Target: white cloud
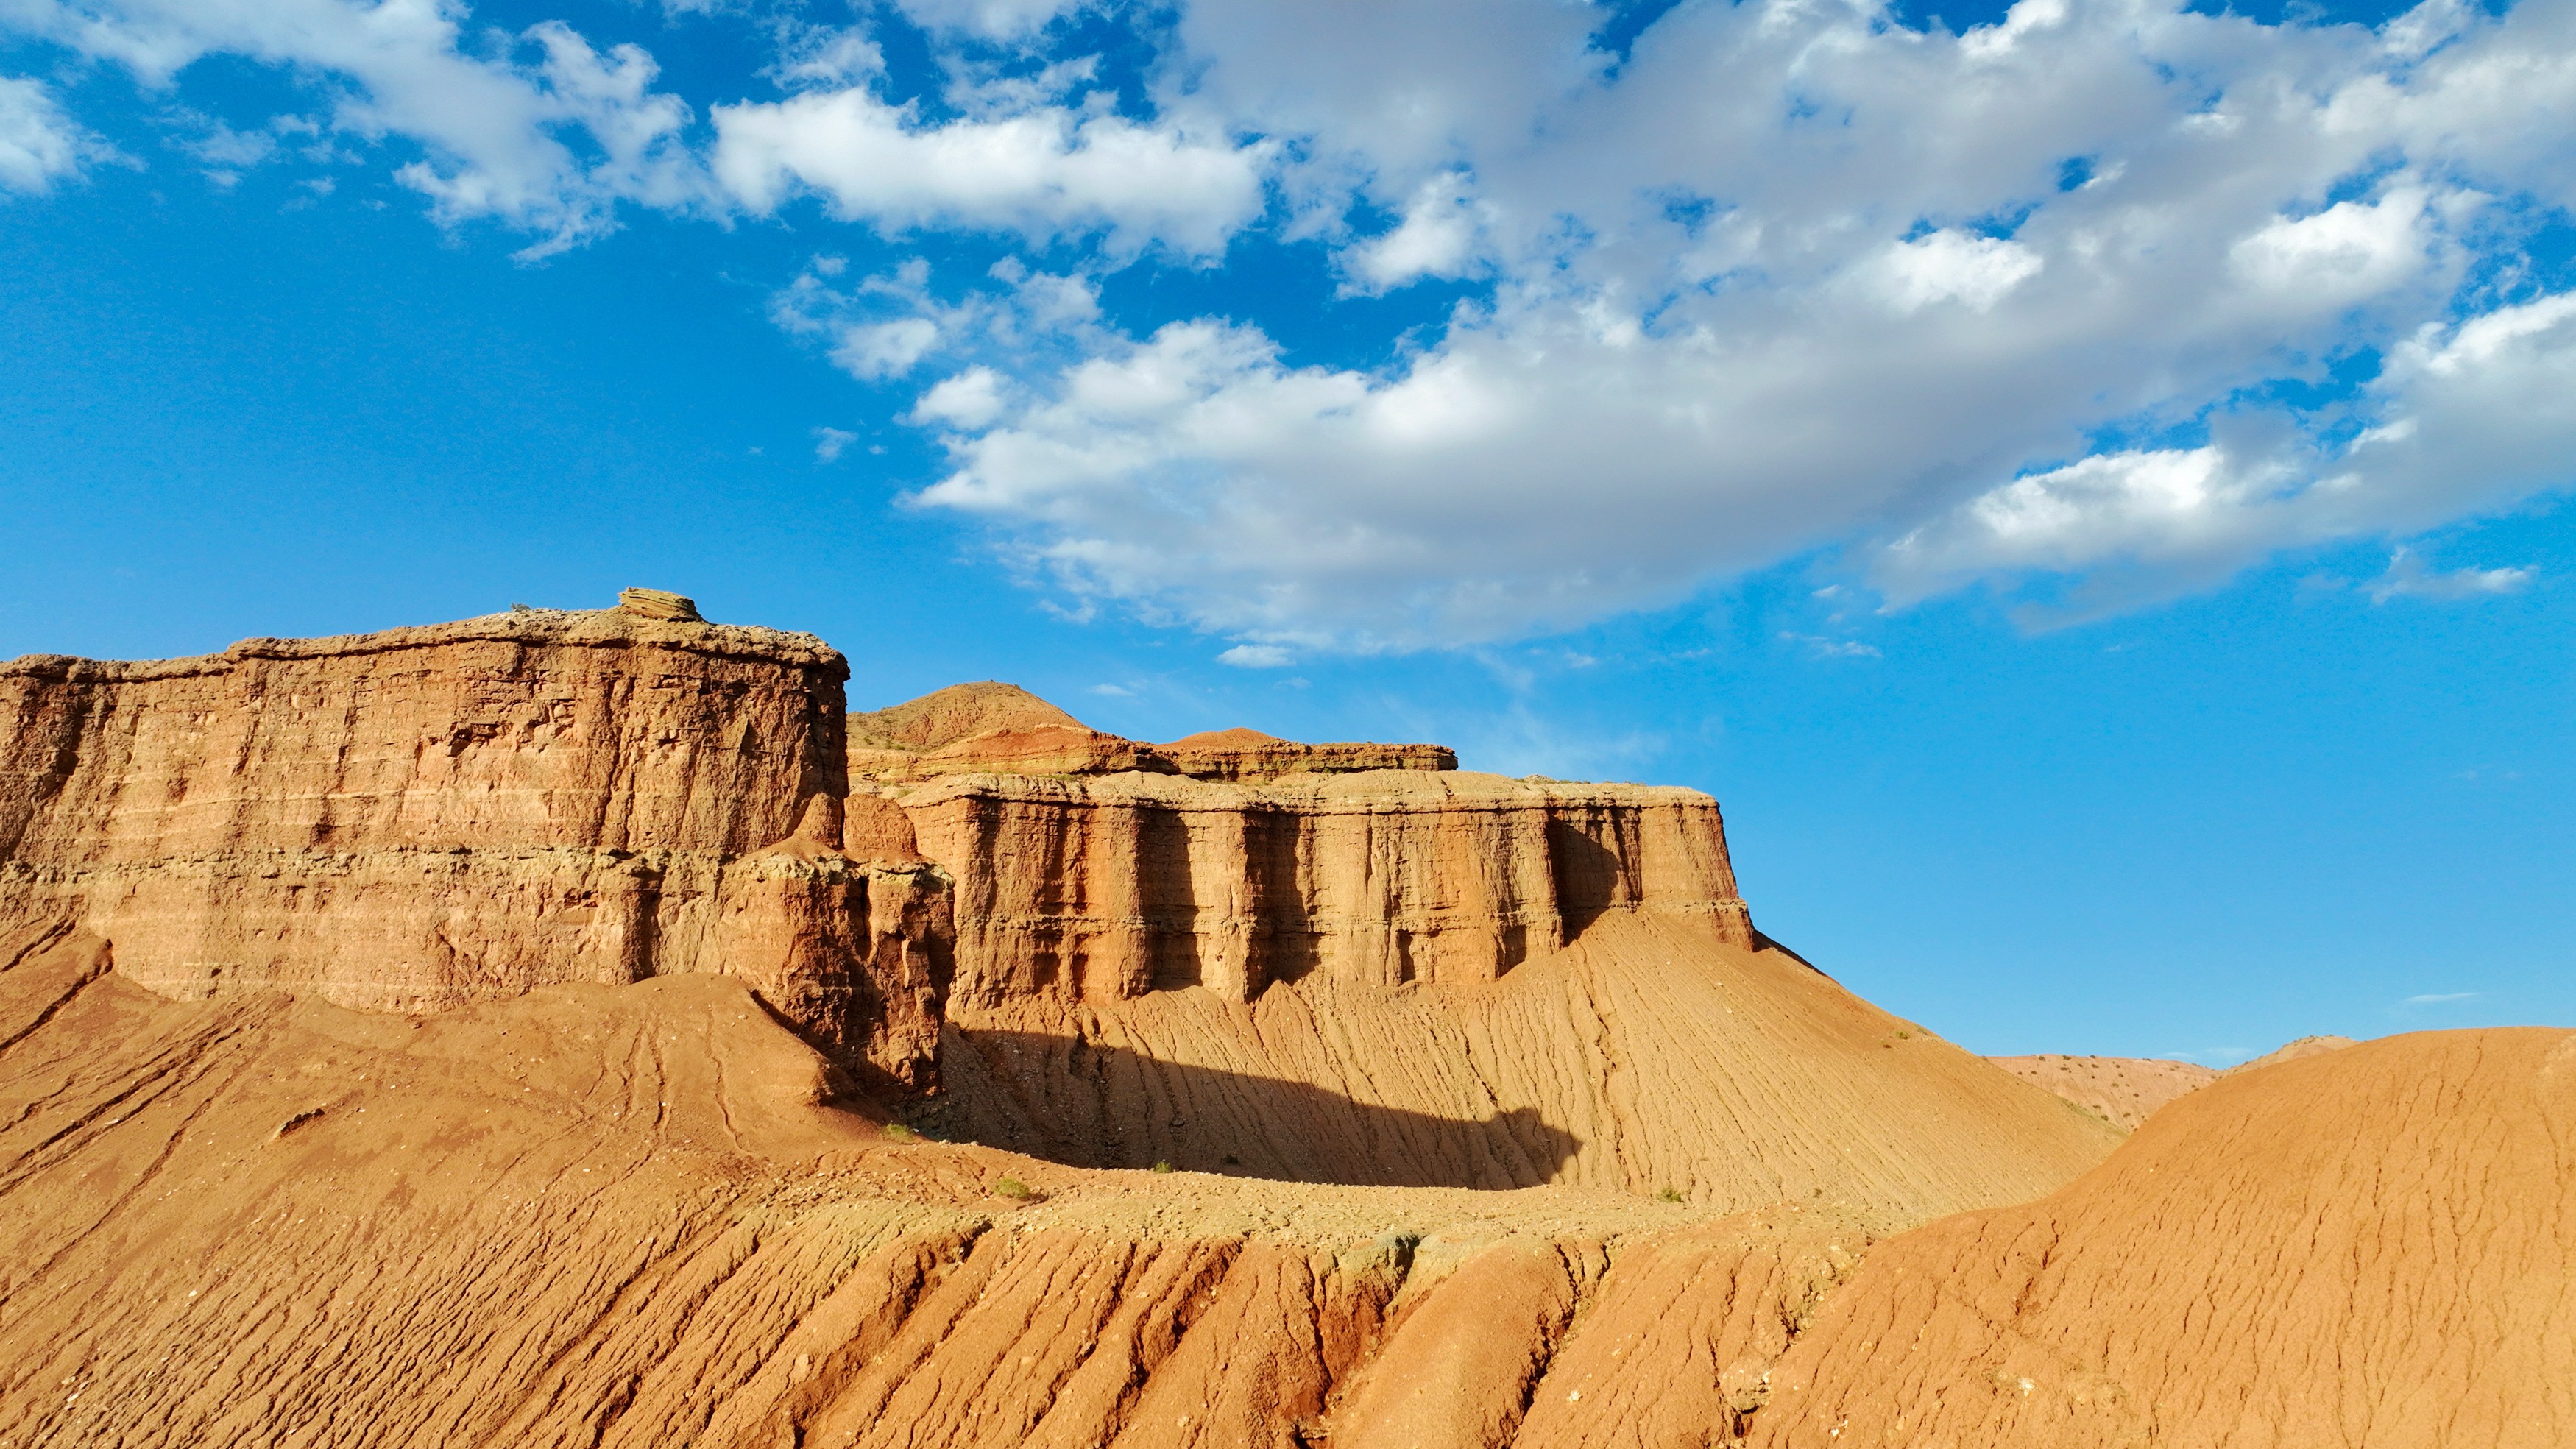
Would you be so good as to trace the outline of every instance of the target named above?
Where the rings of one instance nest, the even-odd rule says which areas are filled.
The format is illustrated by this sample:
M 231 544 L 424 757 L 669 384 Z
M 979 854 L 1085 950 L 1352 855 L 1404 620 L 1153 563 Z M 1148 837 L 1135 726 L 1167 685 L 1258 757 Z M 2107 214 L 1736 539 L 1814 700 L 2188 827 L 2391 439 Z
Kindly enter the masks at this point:
M 940 382 L 925 393 L 914 412 L 916 420 L 970 430 L 987 427 L 1004 411 L 1003 379 L 989 367 L 975 366 Z
M 1156 240 L 1189 254 L 1213 254 L 1263 210 L 1263 148 L 1195 137 L 1176 129 L 1052 107 L 997 119 L 923 125 L 861 86 L 715 108 L 714 172 L 739 202 L 754 213 L 771 214 L 800 190 L 822 195 L 835 215 L 896 233 L 941 226 L 1011 231 L 1039 239 L 1104 232 L 1112 249 L 1132 251 Z
M 2475 999 L 2482 994 L 2477 992 L 2422 993 L 2404 999 L 2404 1005 L 2413 1005 L 2446 1004 Z
M 2378 421 L 2341 450 L 2291 444 L 2263 454 L 2220 445 L 2104 454 L 1995 487 L 1913 529 L 1878 554 L 1876 576 L 1897 601 L 1920 598 L 1982 575 L 2035 571 L 2070 573 L 2114 561 L 2166 566 L 2186 579 L 2221 576 L 2274 550 L 2343 537 L 2408 534 L 2576 480 L 2576 292 L 2496 310 L 2458 325 L 2428 323 L 2396 348 L 2363 399 Z M 2376 600 L 2405 595 L 2454 598 L 2513 591 L 2533 577 L 2527 568 L 2428 572 L 2410 549 L 2400 546 L 2386 576 L 2366 587 Z
M 989 353 L 1024 360 L 1050 345 L 1060 350 L 1093 333 L 1099 304 L 1093 284 L 1081 277 L 1032 271 L 1009 258 L 952 300 L 939 295 L 927 260 L 914 256 L 887 272 L 845 282 L 846 259 L 828 255 L 815 258 L 801 275 L 771 299 L 770 317 L 789 332 L 818 339 L 836 365 L 860 380 L 881 383 L 908 377 L 933 358 L 965 358 Z M 992 421 L 1009 389 L 1007 377 L 988 368 L 973 365 L 931 388 L 913 412 L 914 421 L 980 428 Z
M 855 377 L 873 381 L 899 377 L 911 371 L 939 341 L 940 327 L 930 318 L 917 316 L 847 328 L 831 351 L 832 359 Z
M 1294 662 L 1295 656 L 1289 649 L 1277 645 L 1253 643 L 1245 643 L 1229 648 L 1218 655 L 1219 662 L 1235 667 L 1251 669 L 1268 669 L 1286 667 Z
M 2427 569 L 2412 548 L 2401 546 L 2392 553 L 2386 573 L 2364 586 L 2364 591 L 2378 604 L 2400 596 L 2451 601 L 2519 592 L 2533 580 L 2537 571 L 2532 567 L 2464 568 L 2447 572 Z
M 2230 267 L 2239 279 L 2256 292 L 2275 299 L 2291 296 L 2312 305 L 2348 305 L 2403 282 L 2428 263 L 2428 238 L 2421 229 L 2426 195 L 2419 188 L 2399 188 L 2368 206 L 2348 200 L 2301 219 L 2278 218 L 2230 248 Z
M 1084 7 L 1084 0 L 896 0 L 908 18 L 927 29 L 962 33 L 990 40 L 1008 40 L 1024 37 L 1064 14 Z
M 66 116 L 41 81 L 0 76 L 0 191 L 42 196 L 57 182 L 78 177 L 87 162 L 114 157 L 114 150 Z
M 2566 158 L 2522 141 L 2479 87 L 2515 92 L 2530 115 L 2558 115 L 2576 95 L 2576 29 L 2558 6 L 2410 21 L 2438 36 L 2346 26 L 2269 26 L 2133 0 L 2022 4 L 2004 25 L 1956 37 L 1893 28 L 1866 6 L 1680 6 L 1648 29 L 1615 79 L 1540 12 L 1424 1 L 1355 8 L 1327 45 L 1250 6 L 1198 3 L 1181 16 L 1198 89 L 1169 101 L 1301 139 L 1284 181 L 1313 217 L 1364 194 L 1406 218 L 1384 236 L 1342 244 L 1345 268 L 1365 288 L 1488 267 L 1492 296 L 1382 369 L 1291 368 L 1257 325 L 1210 320 L 1091 340 L 1088 358 L 1019 368 L 1022 393 L 983 430 L 951 429 L 952 471 L 920 501 L 979 512 L 1010 529 L 1020 553 L 1087 599 L 1123 597 L 1218 630 L 1361 648 L 1453 643 L 1563 626 L 1678 598 L 1708 579 L 1837 542 L 1899 603 L 1984 579 L 2077 578 L 2111 606 L 2217 580 L 2279 549 L 2350 537 L 2399 537 L 2576 480 L 2576 356 L 2551 298 L 2443 320 L 2509 202 L 2554 194 Z M 2321 358 L 2367 345 L 2386 349 L 2383 376 L 2337 410 L 2260 402 L 2270 381 L 2317 379 Z M 2089 437 L 2179 433 L 2193 442 L 2088 450 Z
M 1779 637 L 1786 641 L 1806 645 L 1817 658 L 1878 658 L 1884 656 L 1877 647 L 1858 641 L 1836 639 L 1793 631 L 1783 631 Z
M 857 435 L 853 432 L 828 426 L 818 426 L 811 431 L 816 440 L 816 457 L 819 462 L 829 463 L 837 460 L 851 443 L 856 441 Z
M 1473 261 L 1479 216 L 1468 194 L 1468 179 L 1460 172 L 1444 172 L 1423 182 L 1408 203 L 1397 226 L 1385 234 L 1350 249 L 1345 255 L 1347 267 L 1373 291 L 1382 292 L 1425 277 L 1455 278 L 1465 274 Z
M 1945 229 L 1890 247 L 1883 268 L 1882 283 L 1892 304 L 1901 312 L 1913 312 L 1940 302 L 1956 302 L 1978 312 L 1987 311 L 2046 266 L 2043 258 L 2031 249 L 2006 240 Z
M 367 140 L 399 135 L 421 145 L 427 157 L 398 169 L 398 179 L 430 199 L 434 215 L 447 224 L 489 217 L 542 235 L 532 254 L 561 249 L 608 229 L 621 199 L 674 210 L 695 210 L 705 199 L 704 170 L 679 142 L 692 110 L 677 97 L 651 89 L 658 70 L 650 56 L 632 44 L 600 51 L 556 21 L 533 25 L 501 54 L 466 44 L 459 7 L 422 0 L 389 0 L 371 5 L 335 0 L 9 0 L 0 21 L 90 57 L 126 66 L 147 87 L 167 87 L 179 71 L 207 55 L 225 53 L 339 82 L 332 122 L 340 132 Z
M 2164 0 L 2030 0 L 1966 35 L 1906 28 L 1872 0 L 1754 0 L 1673 6 L 1616 63 L 1588 43 L 1603 7 L 1550 0 L 1189 0 L 1133 25 L 1144 95 L 1114 85 L 1077 0 L 898 0 L 928 38 L 935 97 L 902 106 L 873 26 L 784 28 L 766 82 L 682 100 L 639 47 L 597 44 L 561 24 L 472 32 L 461 4 L 417 0 L 0 0 L 0 22 L 160 85 L 217 51 L 285 69 L 326 100 L 327 138 L 419 148 L 400 174 L 446 223 L 491 217 L 558 248 L 602 233 L 625 205 L 710 217 L 774 216 L 810 195 L 828 216 L 894 237 L 969 232 L 987 276 L 933 278 L 925 265 L 857 278 L 821 258 L 774 299 L 773 317 L 860 380 L 903 390 L 950 465 L 915 501 L 978 515 L 1080 612 L 1112 600 L 1276 650 L 1449 645 L 1587 622 L 1811 549 L 1837 548 L 1897 603 L 1990 580 L 2148 597 L 2216 579 L 2282 549 L 2366 537 L 2389 546 L 2576 479 L 2576 299 L 2535 295 L 2522 237 L 2576 193 L 2576 5 L 2524 0 L 2501 13 L 2435 0 L 2383 26 L 2263 23 Z M 1209 267 L 1262 227 L 1328 257 L 1351 293 L 1386 293 L 1433 276 L 1472 284 L 1447 319 L 1307 356 L 1283 351 L 1285 308 L 1336 305 L 1384 318 L 1403 306 L 1224 291 L 1225 306 L 1128 332 L 1102 313 L 1100 279 L 1131 263 Z M 0 94 L 0 185 L 33 190 L 67 175 L 52 111 L 42 88 Z M 2409 574 L 2392 564 L 2387 593 L 2505 588 L 2511 569 Z M 263 130 L 234 116 L 196 142 L 211 166 L 253 165 Z M 2320 405 L 2302 391 L 2375 354 L 2379 376 Z
M 2022 571 L 2074 572 L 2113 558 L 2145 558 L 2161 562 L 2216 551 L 2233 553 L 2261 531 L 2254 517 L 2292 478 L 2283 470 L 2249 467 L 2220 446 L 2102 454 L 2009 482 L 1892 541 L 1878 558 L 1877 581 L 1899 603 L 1947 590 L 1979 576 Z
M 882 75 L 885 65 L 882 49 L 860 28 L 815 27 L 788 38 L 773 73 L 781 83 L 792 88 L 806 86 L 844 87 Z

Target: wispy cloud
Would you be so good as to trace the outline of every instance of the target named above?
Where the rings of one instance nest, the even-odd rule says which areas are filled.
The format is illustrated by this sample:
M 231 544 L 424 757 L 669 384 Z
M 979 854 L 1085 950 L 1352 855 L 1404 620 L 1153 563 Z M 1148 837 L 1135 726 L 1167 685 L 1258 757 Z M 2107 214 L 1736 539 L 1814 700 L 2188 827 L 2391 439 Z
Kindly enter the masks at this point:
M 1274 644 L 1246 643 L 1229 648 L 1218 655 L 1219 662 L 1239 668 L 1254 669 L 1268 669 L 1284 667 L 1294 662 L 1294 655 L 1286 648 Z
M 2465 992 L 2429 993 L 2414 995 L 2404 999 L 2403 1005 L 2427 1005 L 2451 1003 L 2470 1000 L 2478 998 L 2482 993 L 2471 991 Z
M 1807 645 L 1818 658 L 1875 658 L 1884 657 L 1877 647 L 1859 641 L 1843 640 L 1791 631 L 1783 631 L 1779 637 L 1784 640 Z
M 2536 569 L 2528 566 L 2480 569 L 2469 567 L 2448 571 L 2429 570 L 2411 548 L 2402 546 L 2393 551 L 2386 572 L 2362 587 L 2374 603 L 2384 603 L 2399 596 L 2437 600 L 2459 600 L 2516 593 L 2530 584 L 2536 576 Z

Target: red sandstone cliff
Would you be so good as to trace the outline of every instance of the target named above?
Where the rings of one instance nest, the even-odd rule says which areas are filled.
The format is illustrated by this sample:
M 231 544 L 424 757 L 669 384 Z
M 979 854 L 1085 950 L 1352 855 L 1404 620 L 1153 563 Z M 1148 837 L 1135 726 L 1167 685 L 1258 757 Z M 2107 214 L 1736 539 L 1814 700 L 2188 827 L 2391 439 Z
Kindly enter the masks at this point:
M 843 855 L 842 657 L 810 636 L 610 611 L 532 611 L 347 638 L 245 641 L 217 656 L 131 665 L 37 655 L 0 666 L 0 917 L 68 916 L 113 943 L 119 973 L 165 994 L 193 998 L 277 986 L 368 1009 L 422 1012 L 566 981 L 622 982 L 687 971 L 742 975 L 805 1032 L 902 1084 L 928 1080 L 946 935 L 946 883 L 916 858 L 872 862 Z
M 1271 983 L 1312 976 L 1379 985 L 1491 983 L 1533 955 L 1557 951 L 1604 913 L 1642 911 L 1707 919 L 1722 939 L 1749 948 L 1754 937 L 1730 867 L 1716 801 L 1685 789 L 1525 782 L 1487 775 L 1394 770 L 1236 786 L 1136 774 L 1081 781 L 980 775 L 948 776 L 895 797 L 913 820 L 923 850 L 957 879 L 958 1000 L 981 1007 L 1034 998 L 1106 1002 L 1199 985 L 1230 1001 L 1250 1001 Z

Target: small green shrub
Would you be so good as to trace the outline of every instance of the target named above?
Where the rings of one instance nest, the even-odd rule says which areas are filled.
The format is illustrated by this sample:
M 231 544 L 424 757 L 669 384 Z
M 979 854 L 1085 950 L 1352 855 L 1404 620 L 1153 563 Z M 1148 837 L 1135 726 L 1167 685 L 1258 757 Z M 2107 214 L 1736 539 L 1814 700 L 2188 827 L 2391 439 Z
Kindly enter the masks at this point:
M 892 1140 L 899 1142 L 910 1142 L 918 1140 L 919 1134 L 911 1127 L 901 1122 L 887 1122 L 882 1129 L 883 1135 Z
M 1150 1171 L 1160 1174 L 1169 1174 L 1175 1170 L 1170 1161 L 1158 1160 L 1151 1166 Z
M 1676 1188 L 1669 1186 L 1664 1186 L 1657 1194 L 1658 1200 L 1669 1203 L 1679 1203 L 1684 1201 L 1684 1194 Z
M 999 1179 L 994 1186 L 994 1190 L 997 1195 L 1016 1201 L 1026 1201 L 1033 1197 L 1032 1190 L 1025 1184 L 1012 1177 L 1006 1176 Z

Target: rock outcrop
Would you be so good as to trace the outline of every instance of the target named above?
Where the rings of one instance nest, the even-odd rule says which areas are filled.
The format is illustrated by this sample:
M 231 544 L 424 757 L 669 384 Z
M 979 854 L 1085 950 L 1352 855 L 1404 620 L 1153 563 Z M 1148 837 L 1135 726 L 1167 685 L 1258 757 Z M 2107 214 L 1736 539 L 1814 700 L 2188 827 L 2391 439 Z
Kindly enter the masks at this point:
M 928 1083 L 946 960 L 948 884 L 916 856 L 872 860 L 844 855 L 843 658 L 811 636 L 696 622 L 662 601 L 642 610 L 518 611 L 460 623 L 315 640 L 249 640 L 207 658 L 123 665 L 40 655 L 0 666 L 0 922 L 62 916 L 113 942 L 120 974 L 180 998 L 280 987 L 367 1009 L 424 1012 L 568 981 L 625 982 L 679 972 L 724 971 L 745 977 L 802 1029 L 890 1084 Z
M 2268 1053 L 2227 1069 L 2229 1074 L 2248 1072 L 2287 1062 L 2348 1048 L 2357 1044 L 2355 1039 L 2339 1035 L 2325 1034 L 2298 1038 Z

